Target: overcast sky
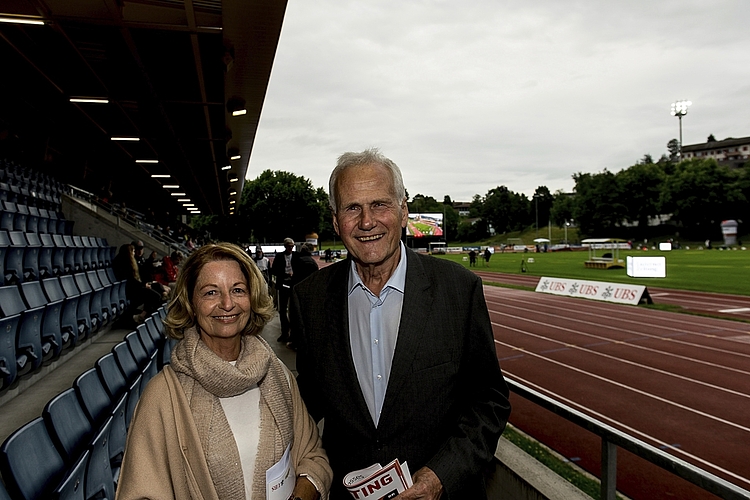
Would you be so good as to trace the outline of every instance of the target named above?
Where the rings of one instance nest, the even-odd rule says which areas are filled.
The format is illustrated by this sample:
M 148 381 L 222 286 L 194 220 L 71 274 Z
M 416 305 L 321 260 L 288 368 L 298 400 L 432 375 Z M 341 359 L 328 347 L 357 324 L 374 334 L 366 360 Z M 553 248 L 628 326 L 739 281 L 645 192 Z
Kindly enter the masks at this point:
M 574 172 L 618 171 L 633 164 L 648 153 L 658 160 L 670 139 L 679 137 L 678 119 L 670 115 L 670 103 L 684 98 L 694 102 L 683 122 L 684 145 L 704 142 L 710 133 L 718 139 L 750 136 L 750 0 L 507 1 L 489 0 L 289 0 L 280 40 L 248 172 L 251 179 L 265 169 L 289 171 L 310 179 L 315 187 L 327 187 L 328 177 L 340 153 L 377 147 L 401 167 L 408 193 L 466 201 L 499 185 L 530 196 L 539 185 L 547 186 L 551 192 L 572 190 Z

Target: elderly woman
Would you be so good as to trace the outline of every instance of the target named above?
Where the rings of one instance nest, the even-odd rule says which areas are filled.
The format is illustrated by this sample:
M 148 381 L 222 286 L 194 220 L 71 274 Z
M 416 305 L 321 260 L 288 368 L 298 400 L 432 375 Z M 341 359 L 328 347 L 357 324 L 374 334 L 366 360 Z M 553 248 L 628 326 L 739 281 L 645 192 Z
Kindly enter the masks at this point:
M 128 432 L 128 440 L 117 491 L 117 500 L 146 499 L 266 499 L 266 471 L 289 457 L 295 480 L 292 498 L 312 500 L 327 496 L 332 473 L 315 424 L 300 397 L 295 379 L 258 334 L 272 315 L 273 306 L 265 288 L 265 282 L 251 259 L 241 248 L 231 244 L 219 243 L 204 246 L 192 253 L 181 270 L 165 323 L 169 336 L 180 340 L 173 350 L 171 361 L 147 386 L 139 401 Z

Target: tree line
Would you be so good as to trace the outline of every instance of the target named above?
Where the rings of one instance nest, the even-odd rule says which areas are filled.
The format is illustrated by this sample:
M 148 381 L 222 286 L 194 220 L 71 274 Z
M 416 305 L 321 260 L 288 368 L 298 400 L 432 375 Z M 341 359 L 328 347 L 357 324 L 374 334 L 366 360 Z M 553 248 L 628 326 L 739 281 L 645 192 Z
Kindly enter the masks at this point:
M 646 238 L 657 231 L 650 222 L 662 219 L 686 239 L 720 238 L 720 221 L 728 219 L 750 221 L 750 161 L 743 168 L 733 169 L 719 164 L 713 159 L 694 159 L 677 161 L 674 143 L 669 141 L 670 156 L 663 155 L 656 163 L 648 154 L 635 164 L 616 173 L 606 169 L 598 173 L 577 173 L 572 176 L 575 183 L 573 193 L 552 192 L 545 186 L 539 186 L 531 197 L 500 185 L 491 189 L 483 196 L 476 194 L 470 202 L 468 217 L 460 217 L 449 195 L 441 201 L 421 193 L 409 198 L 409 210 L 413 212 L 444 213 L 444 230 L 448 241 L 479 242 L 490 235 L 490 227 L 497 235 L 537 227 L 545 227 L 550 223 L 562 228 L 567 222 L 577 226 L 581 235 L 592 237 Z M 322 188 L 315 188 L 309 179 L 288 172 L 267 170 L 245 184 L 237 214 L 231 217 L 199 216 L 192 220 L 193 228 L 210 232 L 211 238 L 241 242 L 280 242 L 287 236 L 300 240 L 310 233 L 317 233 L 321 240 L 335 240 L 328 204 L 328 193 Z

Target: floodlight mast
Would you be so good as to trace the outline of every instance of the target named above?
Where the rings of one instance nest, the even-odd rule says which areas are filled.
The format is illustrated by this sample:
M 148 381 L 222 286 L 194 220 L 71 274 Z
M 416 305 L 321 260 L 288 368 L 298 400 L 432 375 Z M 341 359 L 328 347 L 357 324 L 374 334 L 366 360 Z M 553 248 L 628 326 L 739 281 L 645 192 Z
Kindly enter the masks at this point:
M 693 103 L 687 100 L 680 100 L 682 101 L 677 101 L 671 104 L 671 116 L 677 116 L 679 120 L 679 154 L 680 162 L 682 159 L 682 147 L 683 143 L 682 136 L 682 122 L 681 124 L 682 117 L 686 115 L 688 111 L 688 107 Z

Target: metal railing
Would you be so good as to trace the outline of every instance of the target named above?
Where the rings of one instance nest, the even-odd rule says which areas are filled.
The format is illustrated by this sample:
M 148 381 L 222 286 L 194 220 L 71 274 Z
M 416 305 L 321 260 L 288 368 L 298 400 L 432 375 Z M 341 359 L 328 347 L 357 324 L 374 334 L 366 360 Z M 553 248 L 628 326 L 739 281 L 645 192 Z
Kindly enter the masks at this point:
M 516 381 L 506 378 L 511 391 L 516 394 L 599 436 L 602 440 L 601 453 L 601 500 L 616 500 L 616 467 L 618 447 L 628 451 L 645 460 L 723 499 L 730 500 L 750 500 L 750 492 L 700 468 L 676 457 L 549 397 Z

